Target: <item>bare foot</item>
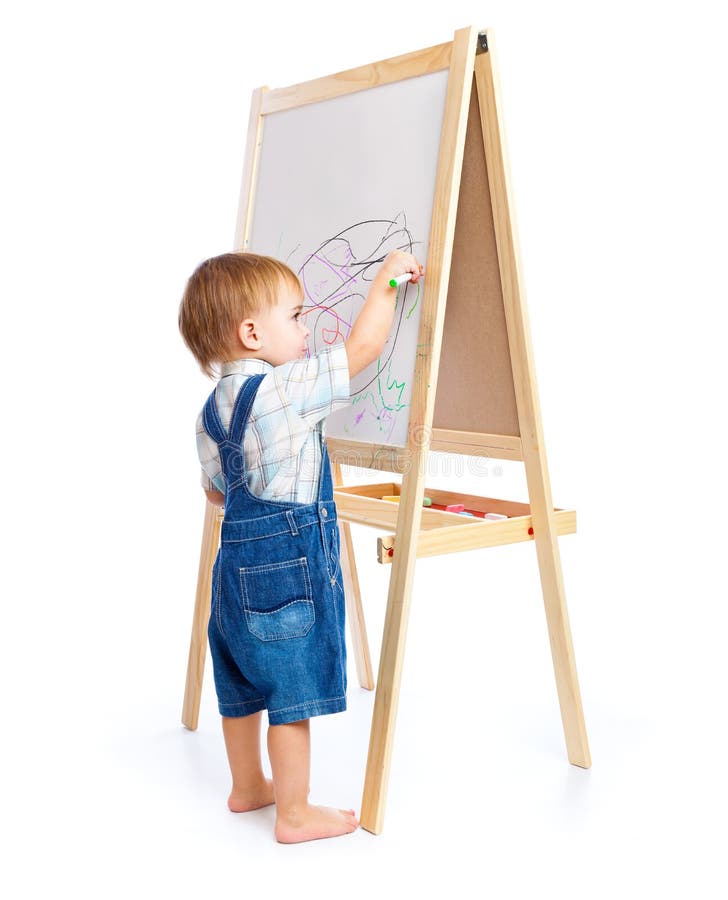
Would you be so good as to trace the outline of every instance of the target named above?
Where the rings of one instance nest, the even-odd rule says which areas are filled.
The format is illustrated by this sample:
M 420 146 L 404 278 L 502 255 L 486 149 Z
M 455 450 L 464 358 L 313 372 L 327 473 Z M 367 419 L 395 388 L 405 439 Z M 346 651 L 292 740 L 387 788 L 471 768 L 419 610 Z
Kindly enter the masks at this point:
M 275 835 L 277 840 L 282 843 L 293 843 L 332 837 L 350 833 L 356 830 L 359 824 L 353 809 L 349 810 L 343 810 L 320 806 L 307 805 L 303 810 L 286 815 L 278 815 L 275 828 Z
M 274 803 L 274 792 L 272 780 L 268 779 L 264 779 L 260 783 L 243 790 L 234 787 L 228 799 L 228 806 L 231 811 L 236 813 L 249 811 L 270 805 Z

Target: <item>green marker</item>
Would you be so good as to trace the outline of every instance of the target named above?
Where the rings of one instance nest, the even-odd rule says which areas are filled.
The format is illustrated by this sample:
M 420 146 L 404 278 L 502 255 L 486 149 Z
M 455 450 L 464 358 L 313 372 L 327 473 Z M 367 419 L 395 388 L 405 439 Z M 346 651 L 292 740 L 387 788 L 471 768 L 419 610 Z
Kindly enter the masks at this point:
M 405 283 L 411 280 L 413 274 L 409 273 L 390 279 L 389 283 L 391 287 L 396 288 Z

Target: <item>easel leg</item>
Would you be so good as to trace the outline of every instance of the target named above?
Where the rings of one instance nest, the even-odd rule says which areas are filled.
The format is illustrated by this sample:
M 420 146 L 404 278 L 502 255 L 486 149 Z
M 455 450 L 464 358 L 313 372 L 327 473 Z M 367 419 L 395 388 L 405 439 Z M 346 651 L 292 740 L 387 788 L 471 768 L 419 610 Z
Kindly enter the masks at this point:
M 560 708 L 569 762 L 585 769 L 591 767 L 591 760 L 576 669 L 574 653 L 566 604 L 557 538 L 553 529 L 539 527 L 534 519 L 535 537 L 548 630 Z
M 362 827 L 375 834 L 380 834 L 383 828 L 384 812 L 391 762 L 412 590 L 419 520 L 415 523 L 415 505 L 418 517 L 422 494 L 421 479 L 417 480 L 416 473 L 410 473 L 403 478 L 397 533 L 398 537 L 397 550 L 393 559 L 371 730 L 360 820 Z
M 350 526 L 349 522 L 341 522 L 339 526 L 341 539 L 341 565 L 344 582 L 347 619 L 355 657 L 358 680 L 361 687 L 367 690 L 373 690 L 375 685 L 364 618 Z
M 374 690 L 374 681 L 367 635 L 350 526 L 349 522 L 340 522 L 341 568 L 344 581 L 347 620 L 354 652 L 358 679 L 361 687 L 368 690 Z M 340 487 L 343 483 L 340 464 L 334 462 L 332 469 L 335 485 Z
M 207 645 L 207 629 L 210 612 L 212 570 L 218 549 L 222 516 L 222 510 L 208 502 L 206 505 L 194 612 L 182 715 L 182 722 L 188 729 L 196 730 L 198 723 L 202 686 Z

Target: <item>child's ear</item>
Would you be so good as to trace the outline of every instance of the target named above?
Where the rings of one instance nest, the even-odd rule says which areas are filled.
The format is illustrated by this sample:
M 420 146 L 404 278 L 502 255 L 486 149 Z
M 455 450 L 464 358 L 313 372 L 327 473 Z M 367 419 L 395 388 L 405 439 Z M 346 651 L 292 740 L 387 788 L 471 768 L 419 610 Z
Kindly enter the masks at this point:
M 240 325 L 238 331 L 238 335 L 243 346 L 246 349 L 255 351 L 260 349 L 262 345 L 256 322 L 251 319 L 246 319 Z

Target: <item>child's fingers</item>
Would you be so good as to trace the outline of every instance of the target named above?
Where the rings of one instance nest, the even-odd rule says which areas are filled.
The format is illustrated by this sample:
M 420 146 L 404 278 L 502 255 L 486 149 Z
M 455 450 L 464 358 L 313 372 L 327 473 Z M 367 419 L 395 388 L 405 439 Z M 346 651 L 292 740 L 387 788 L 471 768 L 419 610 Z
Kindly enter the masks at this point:
M 404 251 L 397 250 L 390 253 L 388 259 L 392 263 L 396 263 L 396 267 L 402 266 L 401 272 L 409 272 L 412 276 L 412 282 L 415 284 L 424 273 L 424 268 L 414 256 Z
M 412 280 L 415 284 L 424 273 L 424 266 L 419 263 L 416 258 L 412 257 L 408 270 L 412 275 Z

